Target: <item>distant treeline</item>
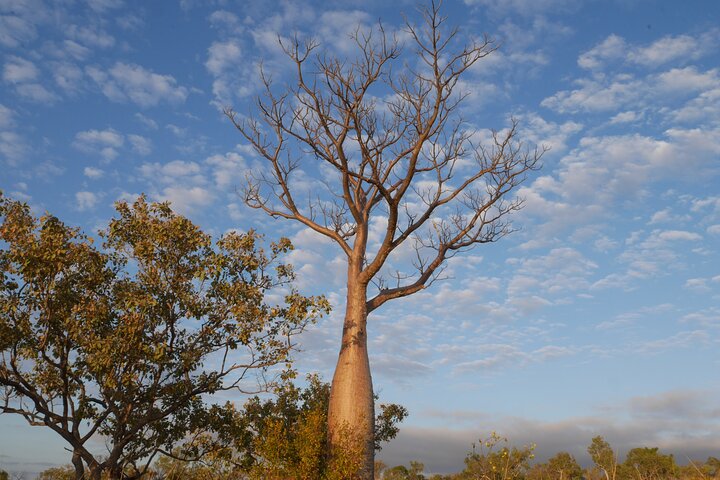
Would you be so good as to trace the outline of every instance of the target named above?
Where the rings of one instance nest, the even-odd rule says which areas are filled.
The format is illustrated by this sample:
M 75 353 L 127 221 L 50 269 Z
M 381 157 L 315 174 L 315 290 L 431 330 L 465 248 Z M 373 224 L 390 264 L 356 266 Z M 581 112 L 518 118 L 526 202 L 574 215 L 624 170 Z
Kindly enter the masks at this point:
M 570 453 L 564 452 L 557 453 L 546 462 L 532 464 L 535 445 L 517 447 L 508 445 L 508 440 L 494 433 L 490 437 L 473 445 L 473 449 L 465 458 L 465 467 L 460 473 L 441 475 L 424 475 L 424 464 L 412 461 L 409 466 L 400 465 L 389 468 L 381 462 L 376 463 L 376 478 L 384 480 L 656 480 L 699 480 L 720 479 L 720 458 L 710 457 L 704 461 L 690 460 L 687 465 L 680 466 L 676 462 L 672 454 L 662 454 L 657 447 L 641 447 L 630 449 L 622 463 L 616 452 L 606 440 L 600 436 L 593 438 L 587 450 L 593 462 L 593 467 L 583 469 Z
M 601 436 L 594 437 L 587 449 L 593 462 L 593 467 L 583 468 L 569 452 L 559 452 L 544 463 L 533 462 L 535 445 L 517 447 L 509 445 L 507 440 L 494 433 L 474 444 L 464 460 L 465 468 L 458 473 L 426 475 L 424 464 L 418 462 L 390 467 L 377 460 L 375 466 L 375 479 L 380 480 L 705 480 L 720 479 L 720 459 L 711 456 L 704 461 L 691 460 L 685 465 L 678 465 L 672 454 L 664 454 L 656 447 L 639 447 L 631 449 L 621 462 L 610 444 Z M 165 456 L 158 460 L 144 478 L 151 480 L 311 480 L 327 477 L 326 472 L 302 468 L 317 462 L 317 457 L 308 450 L 302 453 L 300 445 L 318 444 L 286 429 L 282 434 L 290 434 L 284 445 L 279 437 L 266 436 L 267 443 L 262 446 L 267 456 L 251 469 L 241 468 L 225 458 L 219 457 L 190 462 Z M 75 469 L 69 465 L 48 469 L 40 474 L 38 480 L 74 480 Z M 0 470 L 0 480 L 14 479 Z M 269 402 L 263 406 L 277 408 L 279 403 Z M 315 380 L 314 388 L 325 388 Z M 303 453 L 309 453 L 305 459 L 297 456 Z M 294 389 L 293 395 L 303 392 Z M 280 447 L 289 449 L 281 452 Z M 275 432 L 281 433 L 282 427 Z

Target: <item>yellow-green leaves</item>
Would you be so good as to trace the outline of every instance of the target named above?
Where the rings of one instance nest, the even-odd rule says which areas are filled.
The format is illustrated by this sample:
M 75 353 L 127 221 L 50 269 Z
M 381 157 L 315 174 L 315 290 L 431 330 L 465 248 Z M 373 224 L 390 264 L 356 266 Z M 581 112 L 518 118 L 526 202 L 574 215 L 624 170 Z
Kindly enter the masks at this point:
M 8 393 L 8 405 L 3 411 L 22 414 L 31 421 L 44 423 L 66 439 L 88 468 L 108 471 L 149 457 L 160 449 L 168 449 L 200 425 L 206 409 L 199 396 L 230 388 L 240 389 L 244 377 L 254 371 L 263 371 L 289 360 L 292 337 L 330 307 L 323 297 L 303 297 L 292 288 L 293 270 L 278 259 L 292 248 L 287 238 L 271 245 L 267 254 L 260 246 L 262 238 L 255 232 L 227 234 L 215 243 L 188 219 L 174 213 L 167 204 L 148 203 L 143 196 L 132 204 L 117 203 L 118 216 L 110 221 L 101 245 L 51 215 L 34 218 L 27 206 L 0 196 L 0 270 L 3 276 L 0 291 L 0 382 Z M 97 433 L 106 436 L 109 450 L 102 461 L 84 447 L 89 438 Z M 267 304 L 266 295 L 276 289 L 285 302 L 281 305 Z

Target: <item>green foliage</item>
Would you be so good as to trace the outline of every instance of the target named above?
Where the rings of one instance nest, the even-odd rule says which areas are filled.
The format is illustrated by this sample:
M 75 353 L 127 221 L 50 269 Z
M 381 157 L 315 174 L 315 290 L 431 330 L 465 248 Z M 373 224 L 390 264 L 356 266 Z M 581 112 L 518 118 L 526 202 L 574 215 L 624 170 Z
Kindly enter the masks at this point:
M 423 474 L 424 466 L 421 462 L 411 461 L 409 469 L 402 465 L 385 470 L 383 477 L 383 480 L 425 480 L 426 477 Z
M 256 396 L 248 400 L 241 410 L 236 410 L 229 404 L 225 406 L 225 414 L 216 416 L 212 434 L 197 438 L 193 444 L 186 445 L 184 451 L 196 456 L 199 451 L 212 452 L 213 459 L 221 459 L 234 465 L 253 479 L 291 478 L 296 479 L 346 479 L 353 478 L 359 466 L 361 446 L 352 431 L 345 431 L 343 447 L 334 452 L 328 452 L 327 439 L 327 415 L 330 387 L 316 375 L 309 375 L 306 388 L 299 388 L 288 380 L 277 387 L 274 398 L 262 399 Z M 394 438 L 398 431 L 397 425 L 408 413 L 401 405 L 381 405 L 376 420 L 376 445 Z M 226 448 L 213 450 L 205 444 L 205 440 L 211 440 L 211 444 L 217 446 L 220 440 Z
M 10 480 L 10 478 L 9 473 L 3 470 L 0 470 L 0 480 Z
M 658 448 L 639 447 L 631 449 L 627 454 L 625 462 L 621 465 L 619 477 L 625 480 L 656 480 L 674 478 L 678 472 L 673 456 L 661 454 Z
M 607 480 L 614 480 L 616 477 L 618 465 L 617 457 L 610 445 L 602 436 L 596 436 L 591 441 L 591 443 L 587 450 L 591 458 L 595 464 L 604 474 Z
M 528 473 L 527 480 L 582 480 L 584 472 L 582 468 L 571 454 L 564 452 L 559 452 L 551 458 L 545 463 L 534 464 Z
M 132 205 L 117 203 L 118 218 L 113 219 L 104 233 L 102 249 L 95 246 L 93 240 L 49 214 L 35 219 L 27 206 L 0 196 L 0 270 L 2 274 L 0 288 L 0 385 L 5 386 L 1 412 L 21 414 L 33 425 L 46 425 L 70 443 L 74 467 L 88 466 L 90 478 L 98 479 L 104 470 L 113 478 L 139 478 L 147 468 L 147 460 L 161 450 L 169 451 L 176 443 L 217 416 L 217 410 L 208 410 L 199 396 L 240 386 L 247 374 L 290 361 L 291 338 L 330 307 L 323 297 L 303 297 L 290 286 L 294 278 L 292 268 L 277 261 L 293 247 L 284 239 L 265 250 L 259 247 L 260 238 L 255 232 L 226 234 L 213 245 L 211 238 L 185 218 L 174 213 L 167 204 L 148 204 L 142 196 Z M 100 459 L 86 448 L 86 441 L 98 434 L 106 439 L 108 453 Z M 264 302 L 267 292 L 284 290 L 284 303 L 276 305 Z
M 71 464 L 66 466 L 49 468 L 40 473 L 37 480 L 75 480 L 75 469 Z
M 473 445 L 473 452 L 469 453 L 465 459 L 465 468 L 458 477 L 462 479 L 473 479 L 480 478 L 490 480 L 499 480 L 522 479 L 529 469 L 529 462 L 534 456 L 533 451 L 536 445 L 523 446 L 522 448 L 508 447 L 508 440 L 493 432 L 488 438 L 479 440 L 478 445 L 478 451 L 475 450 L 476 445 Z

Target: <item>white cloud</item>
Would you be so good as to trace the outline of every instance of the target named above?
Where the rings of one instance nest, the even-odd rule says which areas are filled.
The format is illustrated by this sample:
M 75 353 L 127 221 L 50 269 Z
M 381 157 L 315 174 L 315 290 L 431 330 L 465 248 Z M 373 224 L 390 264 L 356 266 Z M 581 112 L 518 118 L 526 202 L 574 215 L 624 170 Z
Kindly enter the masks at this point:
M 237 31 L 240 26 L 240 20 L 237 15 L 229 11 L 225 10 L 217 10 L 212 13 L 208 18 L 209 21 L 213 28 L 221 28 L 226 29 L 232 31 Z
M 663 351 L 670 350 L 693 348 L 703 345 L 709 345 L 714 341 L 713 337 L 706 330 L 693 330 L 691 331 L 682 331 L 666 337 L 653 340 L 643 341 L 637 345 L 637 351 L 644 353 L 655 353 Z
M 686 280 L 684 287 L 694 291 L 704 293 L 712 291 L 708 285 L 708 280 L 704 278 L 692 278 Z
M 15 85 L 15 90 L 18 95 L 29 100 L 40 103 L 51 103 L 57 100 L 57 96 L 42 85 L 37 82 L 40 72 L 33 62 L 16 56 L 11 56 L 8 62 L 6 62 L 3 68 L 3 80 L 8 83 Z
M 714 35 L 712 33 L 703 35 L 700 39 L 692 37 L 688 35 L 668 36 L 662 38 L 645 47 L 637 47 L 627 53 L 627 60 L 632 63 L 636 63 L 644 66 L 653 67 L 659 66 L 673 61 L 682 60 L 687 60 L 699 58 L 708 48 L 713 40 Z
M 658 238 L 661 240 L 670 241 L 697 241 L 703 239 L 700 235 L 696 233 L 686 231 L 674 230 L 670 230 L 666 231 L 663 231 L 658 234 Z
M 20 135 L 14 132 L 8 131 L 0 132 L 0 152 L 6 159 L 10 165 L 16 165 L 21 162 L 29 152 L 29 148 L 24 138 Z
M 57 63 L 52 67 L 53 77 L 57 85 L 66 92 L 76 92 L 80 90 L 84 76 L 82 69 L 76 65 L 69 63 Z
M 623 57 L 627 50 L 627 46 L 623 38 L 614 34 L 609 36 L 599 44 L 588 51 L 581 54 L 578 59 L 578 65 L 583 68 L 588 69 L 598 69 L 603 67 L 606 61 L 611 60 L 615 60 Z
M 646 46 L 641 46 L 629 44 L 620 36 L 612 34 L 591 49 L 581 54 L 578 59 L 578 65 L 583 68 L 598 71 L 606 67 L 609 62 L 620 61 L 645 67 L 659 67 L 671 62 L 685 62 L 697 59 L 713 50 L 720 36 L 720 30 L 712 30 L 695 37 L 689 35 L 667 36 L 661 38 Z
M 87 67 L 86 72 L 100 87 L 102 91 L 110 100 L 119 102 L 130 101 L 142 107 L 148 107 L 155 106 L 162 102 L 175 104 L 184 102 L 188 94 L 188 89 L 182 86 L 178 86 L 175 78 L 169 75 L 160 75 L 137 65 L 118 62 L 112 67 L 106 71 L 96 67 Z
M 698 122 L 702 124 L 716 125 L 720 124 L 720 86 L 716 87 L 703 92 L 680 108 L 674 109 L 668 109 L 667 113 L 673 122 Z
M 96 12 L 103 13 L 109 10 L 117 9 L 123 6 L 124 3 L 123 0 L 85 0 L 89 7 Z
M 209 72 L 215 76 L 221 75 L 224 71 L 240 62 L 242 58 L 242 51 L 240 47 L 239 41 L 233 39 L 225 42 L 215 42 L 208 48 L 208 59 L 205 64 Z
M 177 137 L 182 138 L 186 136 L 187 130 L 186 128 L 183 128 L 173 124 L 168 124 L 164 127 L 167 129 Z
M 592 79 L 580 79 L 575 82 L 579 87 L 570 91 L 560 91 L 542 101 L 540 105 L 563 113 L 572 113 L 580 111 L 596 111 L 600 112 L 614 110 L 638 100 L 638 92 L 644 92 L 642 82 L 629 75 L 618 75 L 610 82 L 604 79 L 600 80 Z
M 70 25 L 65 30 L 67 35 L 71 38 L 78 41 L 84 45 L 89 47 L 102 48 L 108 48 L 115 45 L 115 40 L 113 36 L 102 30 L 93 26 L 86 26 Z
M 124 138 L 122 134 L 111 128 L 103 130 L 90 130 L 77 133 L 73 142 L 74 147 L 84 152 L 94 154 L 98 154 L 106 161 L 111 161 L 119 155 L 118 149 L 124 145 Z
M 81 211 L 84 211 L 93 209 L 99 200 L 99 197 L 95 193 L 87 191 L 80 191 L 75 194 L 76 204 L 76 208 Z
M 508 295 L 511 300 L 535 297 L 529 305 L 538 307 L 550 304 L 547 300 L 538 295 L 539 291 L 544 294 L 563 297 L 570 295 L 579 290 L 587 290 L 591 284 L 590 279 L 598 267 L 596 263 L 588 259 L 577 250 L 567 247 L 551 249 L 546 255 L 535 256 L 528 258 L 510 258 L 507 262 L 512 266 L 515 273 L 508 284 Z
M 199 164 L 195 162 L 188 162 L 177 160 L 163 164 L 157 163 L 148 163 L 144 164 L 140 167 L 140 171 L 143 176 L 149 179 L 161 182 L 174 183 L 183 177 L 186 181 L 189 178 L 201 181 L 205 178 L 201 174 L 201 169 Z
M 681 68 L 674 68 L 658 75 L 654 79 L 658 93 L 668 93 L 672 94 L 678 92 L 686 93 L 701 92 L 704 90 L 720 87 L 720 75 L 718 69 L 714 69 L 703 72 L 699 72 L 695 66 Z
M 3 80 L 10 83 L 23 83 L 36 80 L 39 74 L 39 71 L 33 62 L 16 56 L 11 56 L 8 62 L 5 63 L 3 70 Z
M 316 29 L 315 33 L 326 47 L 345 54 L 356 51 L 357 47 L 355 41 L 350 37 L 356 30 L 363 31 L 369 31 L 372 18 L 368 13 L 360 10 L 331 10 L 322 12 L 317 20 L 314 24 Z
M 145 137 L 139 135 L 133 134 L 129 134 L 127 137 L 131 145 L 133 151 L 139 154 L 144 156 L 149 155 L 152 151 L 152 141 Z
M 536 113 L 529 113 L 518 117 L 521 122 L 521 137 L 529 144 L 548 147 L 552 155 L 560 155 L 566 151 L 569 139 L 583 129 L 583 125 L 574 121 L 570 121 L 560 124 L 546 120 Z
M 153 198 L 158 201 L 170 201 L 172 205 L 173 210 L 181 214 L 186 215 L 192 214 L 201 208 L 206 207 L 213 203 L 215 198 L 211 191 L 205 188 L 197 186 L 193 187 L 175 186 L 171 186 L 163 189 L 161 193 L 153 195 Z
M 630 123 L 634 122 L 643 118 L 644 114 L 634 111 L 628 111 L 622 112 L 617 114 L 610 119 L 610 124 L 617 124 Z
M 218 188 L 224 190 L 231 187 L 237 188 L 244 184 L 247 171 L 247 165 L 243 157 L 237 153 L 233 152 L 229 152 L 223 155 L 215 155 L 208 157 L 205 161 L 213 170 L 212 175 Z
M 136 113 L 135 118 L 147 128 L 151 130 L 156 130 L 160 127 L 158 127 L 158 123 L 154 120 L 146 116 L 141 113 Z
M 62 43 L 62 47 L 57 49 L 56 54 L 61 57 L 71 57 L 76 60 L 84 60 L 92 53 L 91 49 L 73 40 L 65 39 Z
M 576 4 L 575 0 L 464 0 L 467 5 L 480 6 L 488 9 L 496 15 L 512 12 L 524 16 L 531 16 L 571 8 Z
M 104 171 L 100 169 L 93 167 L 85 167 L 83 171 L 83 174 L 89 178 L 93 179 L 97 179 L 103 177 L 104 173 Z
M 0 128 L 8 128 L 14 125 L 14 120 L 15 112 L 2 104 L 0 104 Z
M 14 15 L 8 15 L 0 14 L 0 44 L 6 47 L 15 48 L 23 44 L 31 41 L 35 39 L 37 35 L 37 30 L 33 22 L 25 18 Z
M 611 121 L 611 123 L 628 120 L 626 111 L 651 109 L 669 117 L 698 117 L 697 113 L 693 114 L 698 108 L 711 112 L 718 109 L 710 99 L 719 94 L 711 93 L 720 88 L 720 71 L 716 69 L 701 71 L 695 66 L 675 68 L 656 74 L 649 74 L 644 77 L 626 73 L 613 74 L 609 72 L 589 78 L 581 78 L 574 81 L 576 87 L 570 90 L 561 90 L 541 101 L 541 105 L 561 113 L 606 112 L 623 109 Z M 691 110 L 678 113 L 676 102 L 698 94 L 698 97 L 688 100 L 687 108 Z M 715 116 L 711 120 L 719 121 Z
M 27 83 L 16 86 L 16 92 L 21 96 L 36 103 L 51 103 L 58 100 L 58 96 L 53 93 L 40 84 L 34 83 Z
M 143 26 L 144 22 L 142 18 L 136 15 L 131 14 L 127 14 L 121 16 L 116 19 L 116 23 L 122 28 L 126 30 L 136 30 Z

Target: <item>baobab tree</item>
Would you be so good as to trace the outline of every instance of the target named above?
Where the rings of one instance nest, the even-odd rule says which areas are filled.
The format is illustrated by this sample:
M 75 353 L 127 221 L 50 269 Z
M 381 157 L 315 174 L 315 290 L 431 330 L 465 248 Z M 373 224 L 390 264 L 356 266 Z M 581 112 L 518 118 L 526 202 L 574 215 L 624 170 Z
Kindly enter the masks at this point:
M 513 231 L 507 216 L 522 207 L 522 201 L 509 195 L 537 165 L 544 149 L 530 148 L 519 141 L 517 121 L 502 131 L 492 131 L 483 142 L 461 117 L 463 101 L 469 98 L 461 80 L 470 68 L 497 48 L 489 37 L 462 43 L 457 29 L 447 29 L 437 3 L 421 10 L 423 22 L 418 26 L 408 23 L 406 30 L 415 54 L 407 57 L 396 38 L 379 25 L 371 31 L 355 30 L 356 57 L 351 61 L 320 51 L 317 41 L 294 39 L 280 42 L 294 69 L 294 84 L 278 88 L 261 69 L 260 75 L 265 87 L 253 115 L 241 116 L 228 107 L 226 114 L 268 167 L 249 176 L 244 195 L 247 204 L 274 217 L 293 220 L 335 241 L 347 258 L 347 288 L 342 341 L 331 389 L 328 417 L 329 447 L 340 443 L 340 432 L 349 428 L 364 441 L 364 466 L 359 478 L 373 479 L 373 392 L 367 345 L 367 316 L 387 302 L 419 292 L 440 278 L 447 259 L 478 244 L 493 242 Z M 326 192 L 313 191 L 307 197 L 292 185 L 296 175 L 313 164 L 324 165 Z M 388 276 L 386 267 L 403 246 L 414 249 L 414 260 L 408 270 Z M 384 225 L 379 239 L 370 238 L 370 227 L 379 221 Z

